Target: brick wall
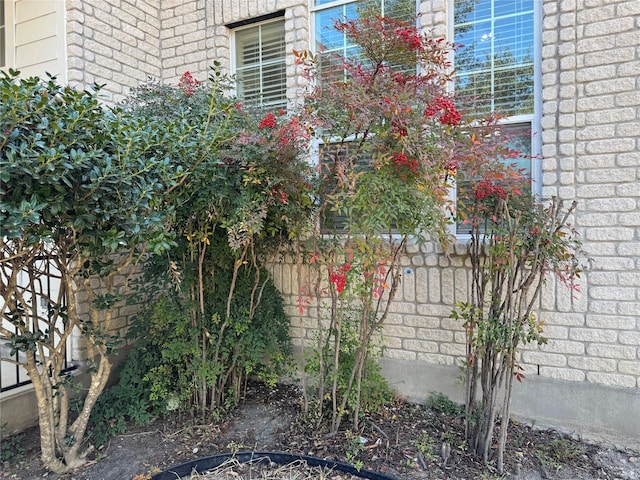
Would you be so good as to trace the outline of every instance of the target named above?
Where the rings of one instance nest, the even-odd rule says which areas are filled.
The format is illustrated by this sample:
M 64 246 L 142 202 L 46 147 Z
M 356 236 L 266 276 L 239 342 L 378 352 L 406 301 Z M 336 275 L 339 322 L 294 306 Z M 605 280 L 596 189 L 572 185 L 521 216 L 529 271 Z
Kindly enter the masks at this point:
M 634 389 L 640 388 L 640 126 L 640 2 L 634 0 L 542 0 L 541 122 L 542 164 L 542 194 L 579 202 L 574 221 L 594 262 L 581 279 L 582 292 L 575 296 L 551 279 L 545 287 L 537 313 L 546 323 L 547 346 L 525 348 L 520 356 L 528 376 Z M 173 83 L 187 70 L 203 80 L 215 59 L 228 69 L 231 63 L 231 29 L 226 25 L 284 9 L 287 50 L 309 48 L 309 14 L 306 0 L 163 0 L 161 10 L 155 1 L 94 0 L 68 2 L 68 25 L 69 79 L 84 87 L 95 81 L 108 83 L 107 91 L 113 102 L 126 93 L 126 88 L 145 80 L 149 75 Z M 467 260 L 460 244 L 448 258 L 434 244 L 411 248 L 405 260 L 402 291 L 383 332 L 387 359 L 453 367 L 464 354 L 464 335 L 460 324 L 448 317 L 456 302 L 466 299 L 468 284 Z M 292 332 L 298 344 L 311 337 L 316 311 L 301 317 L 294 305 L 299 292 L 295 268 L 285 264 L 274 268 L 274 275 L 290 306 Z M 421 1 L 422 21 L 437 35 L 447 35 L 451 3 L 446 0 Z M 287 56 L 289 96 L 295 98 L 298 84 L 294 58 Z
M 544 290 L 536 313 L 546 322 L 545 334 L 550 341 L 545 345 L 524 347 L 520 360 L 528 376 L 636 389 L 640 386 L 640 202 L 640 1 L 571 0 L 544 0 L 542 8 L 542 120 L 542 195 L 547 198 L 554 195 L 568 202 L 577 199 L 578 207 L 574 220 L 593 262 L 581 279 L 581 292 L 574 296 L 566 287 L 550 279 Z M 464 355 L 464 333 L 459 322 L 448 318 L 455 303 L 466 299 L 469 282 L 467 262 L 462 245 L 456 246 L 448 259 L 434 245 L 412 246 L 404 262 L 403 285 L 383 332 L 386 359 L 450 366 L 460 363 Z M 313 308 L 302 317 L 295 306 L 299 284 L 295 268 L 287 265 L 274 268 L 274 275 L 289 304 L 293 332 L 298 345 L 312 340 L 317 311 Z M 437 34 L 446 33 L 447 1 L 421 3 L 422 20 Z
M 134 1 L 118 0 L 68 0 L 67 5 L 67 28 L 66 32 L 67 50 L 68 80 L 71 85 L 78 88 L 90 88 L 94 83 L 106 84 L 101 93 L 102 100 L 109 103 L 116 103 L 124 98 L 131 88 L 152 78 L 162 79 L 161 60 L 159 1 L 155 0 L 138 0 Z
M 581 294 L 574 300 L 559 290 L 546 296 L 541 315 L 548 320 L 552 340 L 549 345 L 523 355 L 524 361 L 541 366 L 541 374 L 557 378 L 633 388 L 640 388 L 640 189 L 640 1 L 563 0 L 543 2 L 542 93 L 543 195 L 579 201 L 575 220 L 593 264 L 583 277 Z
M 163 79 L 169 83 L 176 83 L 184 71 L 190 71 L 198 80 L 205 80 L 214 61 L 219 61 L 223 69 L 231 70 L 231 42 L 232 30 L 227 25 L 284 10 L 285 28 L 285 36 L 287 44 L 287 84 L 289 88 L 289 98 L 293 100 L 296 96 L 297 72 L 292 50 L 303 50 L 309 47 L 309 24 L 306 3 L 299 0 L 222 0 L 213 2 L 202 0 L 169 0 L 163 2 L 161 13 L 161 29 L 162 71 Z

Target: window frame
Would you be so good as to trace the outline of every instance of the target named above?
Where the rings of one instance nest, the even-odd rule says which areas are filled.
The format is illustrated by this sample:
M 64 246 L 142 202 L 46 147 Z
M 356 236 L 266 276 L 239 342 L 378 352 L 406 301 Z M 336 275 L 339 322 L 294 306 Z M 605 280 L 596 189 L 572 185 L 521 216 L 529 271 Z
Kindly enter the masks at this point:
M 236 77 L 238 69 L 237 54 L 238 56 L 237 33 L 246 30 L 254 28 L 259 28 L 265 25 L 278 22 L 282 22 L 283 36 L 285 32 L 285 22 L 284 11 L 280 11 L 273 14 L 260 17 L 248 21 L 226 26 L 231 29 L 230 62 L 232 75 Z M 282 58 L 285 72 L 283 87 L 284 97 L 281 102 L 272 102 L 264 103 L 262 93 L 260 95 L 260 100 L 255 106 L 268 109 L 277 108 L 285 108 L 286 110 L 289 101 L 287 93 L 287 64 L 286 59 L 287 57 L 286 40 Z M 234 93 L 238 97 L 238 82 L 236 78 L 234 84 Z M 260 75 L 260 80 L 263 81 L 263 73 L 261 70 Z M 263 64 L 261 59 L 259 65 Z M 262 44 L 261 38 L 259 43 Z
M 533 114 L 515 115 L 503 118 L 499 123 L 506 126 L 511 125 L 530 124 L 531 149 L 531 194 L 540 199 L 542 191 L 542 130 L 541 126 L 542 110 L 541 54 L 542 44 L 542 7 L 541 2 L 533 0 L 533 97 Z M 447 34 L 450 38 L 455 40 L 454 22 L 455 0 L 448 0 Z M 450 228 L 450 233 L 460 240 L 470 240 L 470 233 L 459 233 L 457 222 L 453 221 Z M 457 207 L 457 190 L 455 184 L 450 191 L 450 201 Z M 452 62 L 455 69 L 455 55 L 453 55 Z

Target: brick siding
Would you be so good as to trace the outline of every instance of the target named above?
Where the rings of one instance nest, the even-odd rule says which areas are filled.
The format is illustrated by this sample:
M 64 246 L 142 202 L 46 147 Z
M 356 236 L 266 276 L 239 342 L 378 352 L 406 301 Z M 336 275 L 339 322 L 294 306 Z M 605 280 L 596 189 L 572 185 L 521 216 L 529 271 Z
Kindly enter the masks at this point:
M 581 292 L 575 296 L 551 278 L 543 290 L 537 315 L 546 322 L 547 345 L 523 348 L 520 359 L 528 375 L 640 389 L 640 134 L 640 2 L 634 0 L 542 0 L 541 91 L 542 195 L 579 201 L 574 221 L 594 262 L 581 278 Z M 163 0 L 161 9 L 157 1 L 94 0 L 82 1 L 68 1 L 68 32 L 69 80 L 83 86 L 96 82 L 107 84 L 106 92 L 114 102 L 126 94 L 127 88 L 146 80 L 148 76 L 175 83 L 185 70 L 203 81 L 214 59 L 227 69 L 231 68 L 231 30 L 227 25 L 284 9 L 287 51 L 309 49 L 310 19 L 307 0 Z M 468 262 L 459 244 L 447 258 L 435 244 L 411 248 L 404 261 L 403 285 L 383 333 L 387 358 L 424 361 L 428 364 L 454 365 L 464 357 L 464 333 L 459 322 L 448 318 L 456 302 L 466 299 L 469 282 Z M 273 274 L 289 305 L 293 335 L 297 344 L 310 340 L 318 318 L 316 308 L 301 316 L 295 306 L 299 284 L 293 265 L 275 265 Z M 421 1 L 421 22 L 436 35 L 448 35 L 451 3 L 445 0 Z M 289 99 L 294 100 L 300 87 L 292 54 L 287 57 Z
M 107 103 L 117 103 L 129 93 L 129 89 L 151 79 L 162 79 L 159 2 L 152 0 L 127 1 L 123 0 L 71 0 L 67 2 L 67 29 L 66 34 L 67 50 L 68 80 L 71 85 L 77 88 L 90 88 L 94 83 L 105 84 L 100 97 Z

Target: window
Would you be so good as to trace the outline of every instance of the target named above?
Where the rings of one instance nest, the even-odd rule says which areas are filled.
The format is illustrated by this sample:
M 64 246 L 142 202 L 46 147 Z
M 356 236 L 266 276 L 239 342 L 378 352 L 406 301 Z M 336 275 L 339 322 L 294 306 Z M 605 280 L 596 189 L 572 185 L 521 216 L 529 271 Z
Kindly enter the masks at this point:
M 372 11 L 383 16 L 406 20 L 416 20 L 416 0 L 314 0 L 312 4 L 312 45 L 319 58 L 318 64 L 320 79 L 327 79 L 332 74 L 344 75 L 343 63 L 344 59 L 358 59 L 358 47 L 350 42 L 345 33 L 337 31 L 334 27 L 336 20 L 352 20 L 358 18 L 363 11 Z M 355 139 L 351 136 L 341 142 L 319 146 L 318 157 L 320 163 L 327 172 L 346 159 L 355 160 L 357 170 L 365 172 L 371 169 L 372 160 L 370 151 L 361 151 L 354 155 L 354 148 L 351 143 Z M 330 204 L 320 220 L 322 231 L 327 232 L 345 233 L 349 224 L 349 216 L 343 211 L 333 211 Z M 329 181 L 323 188 L 323 195 L 335 193 L 335 182 Z
M 534 0 L 481 0 L 473 2 L 466 0 L 456 0 L 454 14 L 454 31 L 455 43 L 463 45 L 455 54 L 456 73 L 456 91 L 466 96 L 486 99 L 487 108 L 496 109 L 508 115 L 532 115 L 534 110 Z
M 323 179 L 321 187 L 321 195 L 324 197 L 337 193 L 337 182 L 334 170 L 344 168 L 348 171 L 352 169 L 357 172 L 366 172 L 371 170 L 372 166 L 370 156 L 361 152 L 354 154 L 353 149 L 353 139 L 347 141 L 325 145 L 321 142 L 318 146 L 318 159 Z M 322 233 L 348 233 L 349 219 L 345 212 L 333 210 L 334 206 L 331 202 L 327 202 L 326 209 L 322 213 L 320 220 L 320 225 Z M 349 166 L 343 165 L 348 161 L 355 161 L 355 165 Z
M 539 111 L 536 107 L 538 82 L 538 47 L 539 37 L 537 28 L 539 14 L 534 0 L 454 0 L 454 19 L 453 23 L 454 43 L 461 45 L 455 53 L 455 66 L 456 70 L 455 89 L 461 97 L 461 104 L 479 99 L 475 106 L 479 114 L 497 110 L 506 116 L 506 130 L 512 139 L 515 148 L 523 152 L 523 157 L 517 161 L 517 167 L 525 170 L 533 181 L 532 191 L 536 192 L 536 181 L 540 176 L 540 164 L 530 160 L 540 153 L 539 136 L 534 133 L 539 130 Z M 457 233 L 465 233 L 464 227 L 459 224 Z
M 240 100 L 246 103 L 262 107 L 286 107 L 286 77 L 284 19 L 280 19 L 236 29 L 235 35 L 235 67 L 237 95 Z
M 315 0 L 312 8 L 313 16 L 313 27 L 314 39 L 312 43 L 315 52 L 320 53 L 320 62 L 319 66 L 321 76 L 337 69 L 342 70 L 342 59 L 354 58 L 358 55 L 357 47 L 349 42 L 345 34 L 333 28 L 336 20 L 351 20 L 357 18 L 363 9 L 373 9 L 385 16 L 408 20 L 416 17 L 416 0 L 337 0 Z

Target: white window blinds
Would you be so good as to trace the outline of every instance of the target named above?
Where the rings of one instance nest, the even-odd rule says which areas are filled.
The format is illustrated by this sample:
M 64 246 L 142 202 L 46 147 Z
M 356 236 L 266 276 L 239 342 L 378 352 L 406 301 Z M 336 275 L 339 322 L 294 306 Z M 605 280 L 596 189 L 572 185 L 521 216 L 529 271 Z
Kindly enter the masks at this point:
M 534 0 L 455 0 L 454 25 L 455 44 L 463 45 L 455 52 L 456 78 L 456 91 L 465 98 L 487 100 L 484 104 L 486 109 L 498 110 L 507 115 L 532 115 L 534 107 Z
M 236 49 L 236 68 L 237 94 L 239 99 L 250 104 L 272 107 L 277 106 L 286 106 L 286 78 L 284 24 L 283 19 L 238 30 L 235 35 Z

